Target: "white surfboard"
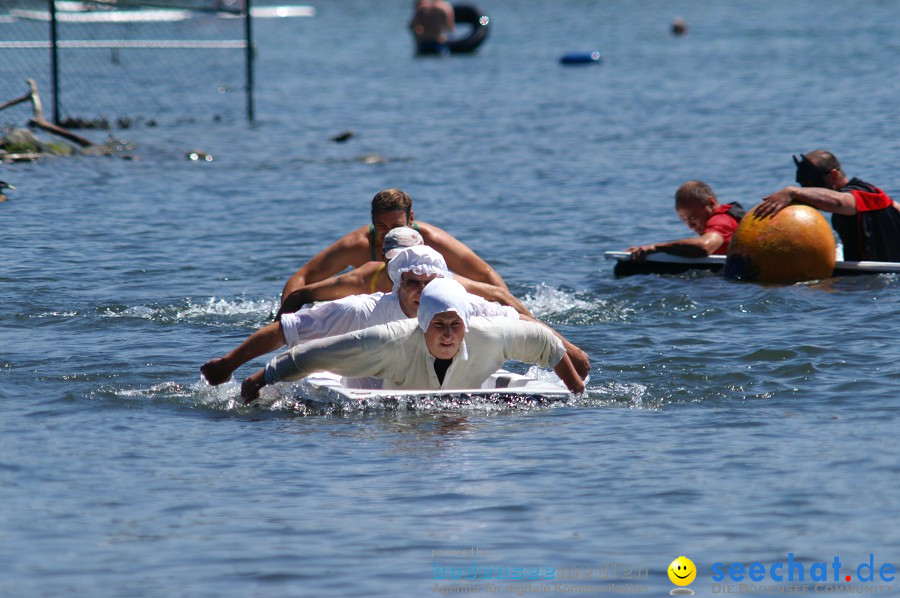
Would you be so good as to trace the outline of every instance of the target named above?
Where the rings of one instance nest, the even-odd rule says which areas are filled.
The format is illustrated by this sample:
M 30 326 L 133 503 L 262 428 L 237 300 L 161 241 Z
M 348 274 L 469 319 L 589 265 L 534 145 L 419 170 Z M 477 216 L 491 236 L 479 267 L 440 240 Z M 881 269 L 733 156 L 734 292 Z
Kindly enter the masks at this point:
M 304 379 L 302 383 L 311 398 L 319 402 L 348 406 L 356 406 L 370 402 L 381 403 L 399 401 L 406 401 L 410 404 L 418 399 L 433 399 L 446 404 L 469 404 L 475 402 L 507 404 L 511 403 L 534 402 L 542 404 L 568 400 L 573 396 L 566 388 L 558 384 L 517 374 L 501 369 L 494 373 L 480 388 L 451 390 L 410 390 L 364 389 L 347 388 L 342 385 L 340 376 L 329 372 L 319 372 Z

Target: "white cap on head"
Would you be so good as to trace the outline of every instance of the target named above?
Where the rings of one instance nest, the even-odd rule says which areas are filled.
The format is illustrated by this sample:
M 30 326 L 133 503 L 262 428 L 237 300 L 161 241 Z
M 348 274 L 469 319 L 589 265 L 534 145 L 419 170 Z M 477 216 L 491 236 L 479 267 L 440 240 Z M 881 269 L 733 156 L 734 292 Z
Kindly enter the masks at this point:
M 419 326 L 422 330 L 426 331 L 435 315 L 446 312 L 456 312 L 462 320 L 466 331 L 468 331 L 468 322 L 471 309 L 467 291 L 459 282 L 450 278 L 440 278 L 429 283 L 424 289 L 421 296 L 417 315 Z
M 393 283 L 394 292 L 399 288 L 403 272 L 411 272 L 415 274 L 427 276 L 434 275 L 440 278 L 447 278 L 451 276 L 444 259 L 437 251 L 425 245 L 404 248 L 398 251 L 388 264 L 388 274 Z

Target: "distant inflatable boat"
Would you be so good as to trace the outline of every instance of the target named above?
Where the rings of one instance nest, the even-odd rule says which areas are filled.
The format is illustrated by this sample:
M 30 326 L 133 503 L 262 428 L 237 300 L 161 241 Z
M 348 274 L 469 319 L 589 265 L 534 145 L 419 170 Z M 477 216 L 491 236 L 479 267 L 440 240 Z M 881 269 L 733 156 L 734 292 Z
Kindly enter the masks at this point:
M 453 37 L 443 44 L 438 42 L 422 41 L 416 45 L 417 55 L 441 55 L 448 52 L 452 54 L 466 54 L 475 52 L 487 38 L 490 28 L 490 18 L 478 8 L 471 5 L 462 4 L 454 6 L 454 16 L 456 25 L 471 25 L 471 29 L 467 34 L 460 37 Z
M 677 274 L 686 272 L 690 270 L 704 270 L 718 272 L 725 266 L 726 256 L 715 255 L 704 258 L 688 258 L 662 253 L 650 254 L 644 262 L 632 262 L 630 252 L 614 251 L 609 251 L 605 253 L 606 259 L 615 260 L 614 272 L 615 276 L 623 276 L 643 274 Z M 838 276 L 870 274 L 900 273 L 900 262 L 852 261 L 837 261 L 832 276 Z
M 471 31 L 463 37 L 451 39 L 448 43 L 449 51 L 454 54 L 473 53 L 480 47 L 487 37 L 490 29 L 490 19 L 481 9 L 471 5 L 454 5 L 454 16 L 457 26 L 461 23 L 472 25 Z

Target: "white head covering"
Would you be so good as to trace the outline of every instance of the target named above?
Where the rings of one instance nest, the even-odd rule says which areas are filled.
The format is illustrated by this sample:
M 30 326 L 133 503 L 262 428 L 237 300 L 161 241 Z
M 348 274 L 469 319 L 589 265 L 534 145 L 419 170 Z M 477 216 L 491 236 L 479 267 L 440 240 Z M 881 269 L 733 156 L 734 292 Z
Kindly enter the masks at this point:
M 441 254 L 427 246 L 422 245 L 405 248 L 399 251 L 388 263 L 388 270 L 389 276 L 393 283 L 393 290 L 397 292 L 401 281 L 401 275 L 405 272 L 413 272 L 414 274 L 427 276 L 436 275 L 440 278 L 449 278 L 450 274 L 445 261 Z
M 446 312 L 456 312 L 462 320 L 467 332 L 470 312 L 470 305 L 467 292 L 461 284 L 452 278 L 439 278 L 429 283 L 424 289 L 421 296 L 418 313 L 418 322 L 421 329 L 425 332 L 435 315 Z

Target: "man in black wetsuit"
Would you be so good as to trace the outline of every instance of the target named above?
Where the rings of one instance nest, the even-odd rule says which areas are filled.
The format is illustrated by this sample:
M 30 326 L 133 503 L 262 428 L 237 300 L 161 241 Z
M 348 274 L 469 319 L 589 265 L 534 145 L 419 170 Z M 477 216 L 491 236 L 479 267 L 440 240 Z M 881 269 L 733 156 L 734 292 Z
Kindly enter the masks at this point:
M 802 187 L 788 186 L 764 198 L 762 203 L 755 209 L 754 216 L 764 218 L 775 214 L 795 201 L 832 213 L 832 225 L 843 243 L 844 261 L 881 261 L 900 262 L 900 204 L 896 203 L 880 189 L 857 178 L 848 179 L 835 156 L 826 150 L 816 150 L 794 159 L 797 169 L 796 180 Z

